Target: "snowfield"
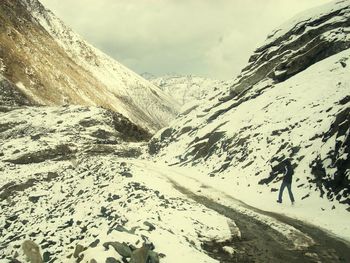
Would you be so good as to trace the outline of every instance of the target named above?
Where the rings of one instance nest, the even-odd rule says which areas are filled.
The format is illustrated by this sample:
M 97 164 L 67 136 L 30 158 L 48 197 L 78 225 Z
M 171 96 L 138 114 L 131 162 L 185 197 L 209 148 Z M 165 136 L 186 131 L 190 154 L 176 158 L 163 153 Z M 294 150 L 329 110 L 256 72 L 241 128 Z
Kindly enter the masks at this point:
M 107 242 L 126 242 L 129 246 L 139 247 L 145 242 L 154 246 L 164 262 L 177 262 L 179 256 L 191 262 L 216 262 L 203 252 L 201 246 L 202 242 L 212 240 L 223 241 L 231 238 L 231 230 L 236 225 L 232 221 L 187 198 L 173 188 L 166 178 L 147 168 L 135 166 L 122 156 L 137 156 L 141 154 L 140 143 L 126 143 L 123 134 L 116 132 L 111 125 L 112 121 L 106 109 L 71 106 L 62 107 L 18 108 L 1 114 L 0 123 L 2 140 L 0 144 L 1 160 L 0 202 L 2 211 L 0 216 L 1 228 L 0 258 L 6 262 L 12 257 L 18 260 L 25 260 L 18 254 L 23 240 L 31 240 L 40 245 L 47 260 L 55 259 L 61 262 L 75 262 L 76 258 L 72 255 L 79 244 L 84 247 L 84 262 L 89 262 L 93 258 L 99 262 L 104 262 L 109 256 L 121 261 L 123 257 L 112 248 L 106 250 Z
M 0 116 L 0 169 L 1 173 L 0 190 L 1 223 L 0 262 L 25 262 L 26 256 L 21 248 L 26 244 L 30 249 L 38 245 L 40 256 L 47 262 L 110 262 L 124 261 L 144 252 L 156 262 L 178 262 L 179 256 L 183 262 L 219 262 L 224 258 L 230 262 L 237 260 L 247 260 L 247 250 L 241 246 L 248 234 L 237 215 L 243 214 L 259 227 L 263 226 L 272 230 L 262 229 L 266 235 L 271 231 L 286 243 L 288 253 L 299 253 L 304 258 L 319 258 L 307 253 L 318 242 L 313 235 L 300 230 L 295 226 L 261 210 L 276 211 L 314 224 L 332 231 L 339 236 L 349 239 L 349 229 L 347 223 L 347 212 L 339 209 L 328 211 L 329 201 L 323 200 L 325 211 L 319 211 L 319 199 L 310 198 L 294 207 L 275 204 L 274 197 L 262 188 L 252 186 L 250 191 L 237 185 L 235 180 L 212 177 L 194 167 L 170 167 L 159 159 L 150 158 L 146 152 L 146 143 L 136 142 L 146 136 L 142 130 L 134 132 L 132 137 L 129 132 L 115 130 L 116 124 L 110 112 L 101 108 L 73 106 L 60 107 L 3 107 Z M 197 200 L 183 188 L 199 198 L 203 197 L 216 202 L 212 208 L 208 202 Z M 227 211 L 214 208 L 219 204 L 226 207 Z M 230 208 L 238 214 L 230 216 Z M 257 190 L 262 192 L 257 199 Z M 124 121 L 119 114 L 117 120 Z M 25 239 L 35 243 L 24 243 Z M 273 243 L 268 246 L 274 251 Z M 258 233 L 262 239 L 267 238 Z
M 228 110 L 237 101 L 229 101 L 211 110 L 207 104 L 178 119 L 170 128 L 163 129 L 153 139 L 163 145 L 158 155 L 160 159 L 171 164 L 180 164 L 201 170 L 209 176 L 196 178 L 202 180 L 251 205 L 266 210 L 281 212 L 316 224 L 348 239 L 350 238 L 349 215 L 347 203 L 341 204 L 342 200 L 347 200 L 346 189 L 339 193 L 339 198 L 321 198 L 319 189 L 310 183 L 312 163 L 318 156 L 322 159 L 328 159 L 327 154 L 334 148 L 337 141 L 344 141 L 349 135 L 349 129 L 340 137 L 335 133 L 325 142 L 321 135 L 326 133 L 337 115 L 349 106 L 350 78 L 350 67 L 343 67 L 340 61 L 350 58 L 350 51 L 348 50 L 329 58 L 309 68 L 291 79 L 275 85 L 264 82 L 255 86 L 253 90 L 263 90 L 262 94 L 253 100 Z M 276 178 L 265 184 L 257 184 L 269 176 L 271 169 L 271 161 L 284 156 L 291 156 L 296 164 L 293 187 L 297 202 L 295 207 L 290 207 L 288 197 L 286 192 L 283 205 L 276 205 L 278 190 L 281 182 Z M 329 166 L 325 167 L 328 176 L 332 177 L 335 171 L 329 159 Z M 220 110 L 225 111 L 214 122 L 209 119 Z M 229 146 L 230 141 L 241 142 L 241 145 Z M 345 152 L 337 158 L 349 158 Z M 174 131 L 166 138 L 165 131 Z M 197 149 L 208 149 L 207 152 L 201 152 Z M 185 127 L 189 127 L 185 132 L 181 132 Z
M 151 133 L 165 125 L 177 111 L 178 105 L 156 87 L 126 69 L 83 41 L 35 0 L 22 0 L 17 8 L 24 4 L 37 26 L 43 26 L 72 60 L 102 82 L 104 88 L 94 98 L 87 95 L 96 93 L 96 86 L 91 85 L 86 89 L 73 89 L 84 101 L 83 105 L 45 106 L 32 105 L 19 91 L 31 92 L 34 98 L 38 91 L 23 81 L 11 82 L 3 71 L 9 70 L 5 59 L 0 59 L 0 263 L 79 262 L 96 263 L 245 262 L 293 263 L 306 262 L 350 262 L 350 160 L 350 40 L 348 35 L 350 22 L 350 0 L 336 1 L 297 17 L 269 36 L 266 43 L 253 54 L 248 65 L 236 79 L 211 89 L 198 79 L 167 79 L 163 86 L 171 92 L 176 88 L 185 104 L 178 117 L 152 137 Z M 292 186 L 296 202 L 292 205 L 285 191 L 282 204 L 276 202 L 283 175 L 281 168 L 287 158 L 291 161 L 294 174 Z M 93 99 L 87 107 L 85 101 L 93 98 L 115 104 L 112 94 L 123 101 L 120 112 L 98 106 Z M 195 97 L 200 89 L 199 101 L 186 101 L 188 97 Z M 52 98 L 62 100 L 62 92 Z M 65 88 L 59 85 L 54 89 L 61 92 Z M 27 67 L 26 76 L 34 73 Z M 10 0 L 5 0 L 6 6 L 12 6 Z

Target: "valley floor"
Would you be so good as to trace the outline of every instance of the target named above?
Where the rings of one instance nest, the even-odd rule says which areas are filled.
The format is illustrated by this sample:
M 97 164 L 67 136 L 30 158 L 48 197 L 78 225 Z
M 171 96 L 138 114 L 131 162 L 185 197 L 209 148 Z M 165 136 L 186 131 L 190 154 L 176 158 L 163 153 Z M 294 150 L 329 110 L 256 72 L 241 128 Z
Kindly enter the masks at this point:
M 171 182 L 174 188 L 198 203 L 234 221 L 239 230 L 239 235 L 234 235 L 232 239 L 221 242 L 207 242 L 204 247 L 210 256 L 222 262 L 279 262 L 283 261 L 288 262 L 347 262 L 350 258 L 350 236 L 348 223 L 348 212 L 341 211 L 335 214 L 325 212 L 322 219 L 315 219 L 316 208 L 309 207 L 307 202 L 294 206 L 271 203 L 271 196 L 254 199 L 255 191 L 242 195 L 233 187 L 227 184 L 227 180 L 221 184 L 194 168 L 186 168 L 163 166 L 156 163 L 150 164 L 148 160 L 144 162 L 139 160 L 132 163 L 138 167 L 143 167 L 151 171 L 154 176 L 162 176 Z M 245 197 L 245 201 L 252 202 L 254 206 L 249 205 L 234 197 Z M 230 255 L 223 248 L 229 246 L 236 252 Z M 313 223 L 327 227 L 327 229 L 311 224 Z M 262 210 L 257 207 L 262 207 L 267 210 Z
M 336 232 L 343 228 L 342 239 L 327 231 L 310 224 L 324 222 L 320 220 L 312 221 L 312 208 L 303 207 L 308 203 L 299 203 L 295 207 L 285 204 L 276 206 L 266 204 L 268 198 L 260 199 L 265 204 L 251 206 L 238 200 L 240 193 L 226 183 L 220 185 L 216 179 L 208 177 L 192 168 L 171 167 L 151 160 L 117 157 L 111 154 L 100 156 L 86 156 L 59 162 L 49 161 L 43 166 L 39 164 L 13 165 L 2 163 L 1 169 L 9 174 L 24 174 L 31 170 L 37 173 L 0 184 L 2 213 L 0 215 L 0 222 L 4 226 L 0 233 L 0 262 L 24 262 L 20 247 L 24 240 L 32 240 L 41 247 L 45 262 L 95 262 L 115 262 L 109 260 L 113 259 L 121 262 L 127 258 L 112 248 L 112 243 L 125 244 L 136 249 L 143 243 L 160 255 L 160 262 L 178 262 L 180 257 L 182 262 L 282 262 L 349 262 L 350 256 L 349 235 L 345 218 L 334 216 L 328 211 L 324 211 L 324 221 L 334 222 L 328 230 Z M 273 212 L 262 211 L 269 206 Z M 305 218 L 299 217 L 302 210 Z M 81 244 L 82 251 L 76 251 Z

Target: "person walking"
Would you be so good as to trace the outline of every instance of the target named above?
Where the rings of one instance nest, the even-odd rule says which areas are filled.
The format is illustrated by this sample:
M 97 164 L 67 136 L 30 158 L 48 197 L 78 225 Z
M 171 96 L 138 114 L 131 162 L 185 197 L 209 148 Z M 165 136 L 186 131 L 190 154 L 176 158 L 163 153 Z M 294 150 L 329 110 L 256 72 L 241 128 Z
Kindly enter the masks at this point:
M 287 187 L 290 199 L 293 205 L 295 201 L 291 188 L 292 184 L 292 178 L 294 173 L 292 165 L 290 159 L 286 159 L 284 166 L 284 174 L 282 183 L 280 188 L 277 202 L 280 203 L 282 203 L 282 198 L 284 190 Z

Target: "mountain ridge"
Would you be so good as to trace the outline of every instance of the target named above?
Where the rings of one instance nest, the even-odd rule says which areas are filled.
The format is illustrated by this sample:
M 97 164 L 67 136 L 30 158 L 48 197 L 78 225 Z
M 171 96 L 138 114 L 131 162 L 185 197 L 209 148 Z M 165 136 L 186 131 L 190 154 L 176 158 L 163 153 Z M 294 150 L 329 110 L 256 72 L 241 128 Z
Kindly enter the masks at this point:
M 4 69 L 3 74 L 6 78 L 17 86 L 18 90 L 32 101 L 38 104 L 51 105 L 76 104 L 96 106 L 102 106 L 120 113 L 135 123 L 154 132 L 172 120 L 177 113 L 178 105 L 156 87 L 150 83 L 93 47 L 83 40 L 37 0 L 23 0 L 16 2 L 6 0 L 1 6 L 2 33 L 0 55 Z
M 213 99 L 180 115 L 170 126 L 157 133 L 149 145 L 150 152 L 155 154 L 173 164 L 191 166 L 206 170 L 212 177 L 224 177 L 233 184 L 237 181 L 244 180 L 258 192 L 278 190 L 280 177 L 270 175 L 272 162 L 282 163 L 285 158 L 292 158 L 294 168 L 297 172 L 298 190 L 301 195 L 298 200 L 324 198 L 349 210 L 350 196 L 349 171 L 350 167 L 349 154 L 349 93 L 350 77 L 348 64 L 350 41 L 344 32 L 350 31 L 350 1 L 334 1 L 314 11 L 312 18 L 305 20 L 303 16 L 297 25 L 304 30 L 292 31 L 296 28 L 291 26 L 292 30 L 277 38 L 285 40 L 274 42 L 270 46 L 262 45 L 251 58 L 249 64 L 235 80 L 230 92 L 222 92 Z M 288 77 L 276 79 L 277 73 L 288 62 L 297 61 L 295 71 L 292 65 L 284 69 Z M 325 46 L 309 42 L 310 36 L 318 39 L 324 35 Z M 295 40 L 299 41 L 295 51 L 287 50 Z M 276 60 L 267 58 L 273 52 Z

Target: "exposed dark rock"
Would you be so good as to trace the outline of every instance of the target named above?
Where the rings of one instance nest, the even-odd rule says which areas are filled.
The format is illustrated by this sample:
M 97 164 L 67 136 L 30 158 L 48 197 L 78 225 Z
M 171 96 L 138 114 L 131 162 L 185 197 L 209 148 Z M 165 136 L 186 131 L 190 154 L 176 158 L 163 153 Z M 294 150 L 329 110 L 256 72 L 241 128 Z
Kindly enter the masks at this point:
M 349 95 L 345 96 L 343 99 L 342 98 L 339 102 L 340 105 L 344 105 L 348 103 L 349 101 L 350 103 L 350 96 Z
M 47 251 L 43 253 L 43 262 L 49 262 L 51 260 L 51 256 L 50 252 Z
M 106 263 L 119 263 L 121 262 L 112 257 L 108 257 L 105 262 Z
M 310 197 L 310 194 L 308 194 L 304 196 L 300 199 L 303 200 L 307 198 Z
M 97 247 L 97 246 L 100 242 L 99 238 L 98 240 L 97 238 L 96 240 L 92 242 L 89 246 L 89 247 L 93 248 Z
M 32 135 L 31 138 L 33 141 L 39 140 L 40 139 L 42 135 L 38 134 L 34 135 Z
M 187 127 L 183 127 L 180 132 L 180 135 L 183 134 L 187 133 L 193 130 L 194 129 L 190 126 L 185 126 Z
M 171 136 L 175 130 L 172 128 L 168 128 L 166 129 L 162 132 L 160 138 L 161 136 L 161 140 L 165 140 L 169 138 L 170 136 L 171 138 Z
M 310 66 L 328 57 L 338 53 L 350 47 L 350 42 L 343 36 L 346 34 L 342 29 L 350 26 L 350 20 L 348 15 L 350 7 L 341 10 L 337 10 L 331 13 L 323 15 L 321 18 L 317 17 L 301 22 L 285 34 L 257 49 L 254 54 L 250 57 L 248 66 L 242 70 L 241 76 L 236 84 L 231 89 L 231 98 L 249 89 L 254 85 L 265 78 L 270 78 L 275 81 L 280 82 L 285 80 L 304 70 Z M 323 37 L 328 35 L 332 35 L 332 37 Z M 343 68 L 345 63 L 342 63 Z
M 100 129 L 99 129 L 95 131 L 90 135 L 97 138 L 98 140 L 99 138 L 98 143 L 109 144 L 117 144 L 118 142 L 117 138 L 117 134 L 114 134 L 110 132 Z
M 136 158 L 143 154 L 142 153 L 140 149 L 134 148 L 127 148 L 129 149 L 118 150 L 114 152 L 115 155 L 122 158 Z
M 154 225 L 147 221 L 146 222 L 145 220 L 144 225 L 148 227 L 148 231 L 152 231 L 156 229 Z
M 132 142 L 133 141 L 148 141 L 152 136 L 148 131 L 136 125 L 131 122 L 125 117 L 120 114 L 109 111 L 109 114 L 113 121 L 113 125 L 115 129 L 115 130 L 119 132 L 121 137 L 123 140 Z
M 350 134 L 348 132 L 350 128 L 350 108 L 346 108 L 337 114 L 334 121 L 331 125 L 329 130 L 322 136 L 322 141 L 326 142 L 334 136 L 337 138 L 333 149 L 328 152 L 326 156 L 318 156 L 311 164 L 311 171 L 315 178 L 310 179 L 310 182 L 315 183 L 320 192 L 321 198 L 327 193 L 327 198 L 331 199 L 333 195 L 338 195 L 342 190 L 344 195 L 336 199 L 338 200 L 343 199 L 342 203 L 350 204 L 350 180 L 347 175 L 350 169 Z M 336 168 L 335 174 L 328 175 L 327 172 L 326 168 Z M 331 162 L 331 166 L 325 166 L 329 159 Z
M 7 220 L 12 221 L 14 221 L 18 219 L 18 215 L 14 215 L 9 217 L 8 216 Z
M 26 153 L 17 157 L 13 159 L 8 159 L 5 161 L 15 164 L 21 164 L 40 163 L 49 160 L 56 159 L 63 160 L 71 157 L 71 155 L 75 152 L 67 145 L 59 145 L 54 148 L 44 149 L 40 151 Z
M 28 198 L 30 202 L 35 203 L 37 203 L 42 196 L 31 196 Z
M 48 240 L 44 240 L 44 242 L 42 242 L 41 247 L 42 249 L 46 249 L 57 244 L 57 243 L 56 241 Z
M 122 172 L 121 175 L 124 177 L 128 178 L 132 178 L 133 176 L 130 172 L 124 171 L 126 172 Z
M 159 140 L 155 137 L 154 137 L 149 141 L 148 146 L 148 152 L 150 155 L 154 155 L 158 154 L 160 150 L 162 147 L 162 145 L 161 145 Z
M 20 184 L 18 184 L 11 182 L 6 184 L 0 188 L 0 200 L 3 200 L 9 197 L 14 195 L 17 192 L 23 191 L 35 185 L 38 181 L 38 179 L 30 179 L 25 182 Z M 49 172 L 46 177 L 41 178 L 40 181 L 44 182 L 48 182 L 59 176 L 59 174 L 51 172 Z
M 107 242 L 102 245 L 107 249 L 109 248 L 109 246 L 113 247 L 115 251 L 123 257 L 128 258 L 130 258 L 132 253 L 131 249 L 130 248 L 126 243 L 114 242 Z
M 90 127 L 96 126 L 102 123 L 99 122 L 101 121 L 94 119 L 92 119 L 89 117 L 85 119 L 80 121 L 79 124 L 80 125 L 87 128 Z
M 0 133 L 1 133 L 14 128 L 19 125 L 23 123 L 20 122 L 3 122 L 5 123 L 0 123 Z
M 64 225 L 58 227 L 58 229 L 65 229 L 73 226 L 74 222 L 74 221 L 71 217 L 71 219 L 65 222 Z M 74 239 L 73 240 L 74 242 Z
M 3 106 L 31 105 L 32 104 L 28 99 L 19 89 L 19 88 L 7 79 L 2 76 L 2 74 L 0 74 L 0 105 Z
M 214 132 L 208 134 L 201 138 L 196 138 L 189 146 L 193 145 L 193 150 L 190 152 L 186 154 L 185 158 L 191 156 L 191 160 L 194 161 L 200 158 L 207 157 L 208 157 L 219 147 L 217 143 L 220 140 L 225 137 L 225 132 L 218 132 L 214 131 Z M 208 141 L 205 140 L 208 139 Z
M 86 249 L 85 247 L 79 244 L 77 244 L 74 251 L 73 256 L 75 258 L 79 258 L 80 254 L 81 253 Z
M 9 263 L 22 263 L 22 262 L 15 258 L 14 258 L 10 260 L 9 259 Z
M 158 254 L 150 250 L 144 246 L 133 251 L 131 256 L 130 263 L 159 263 L 159 258 Z

